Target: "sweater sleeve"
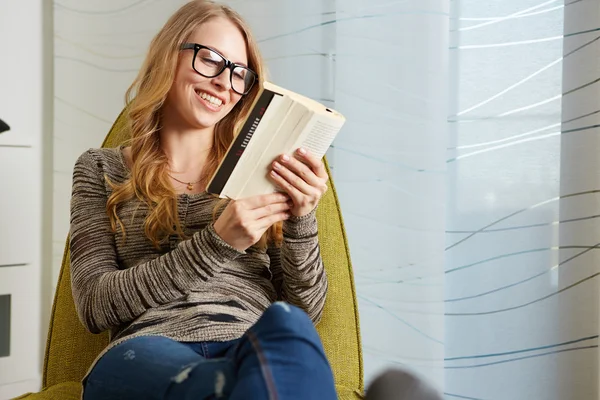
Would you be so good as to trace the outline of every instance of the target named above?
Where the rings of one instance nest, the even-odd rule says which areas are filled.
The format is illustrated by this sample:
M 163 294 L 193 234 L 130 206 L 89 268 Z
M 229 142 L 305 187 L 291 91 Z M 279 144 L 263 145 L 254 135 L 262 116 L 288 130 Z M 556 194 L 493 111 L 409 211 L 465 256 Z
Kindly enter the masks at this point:
M 272 281 L 281 299 L 304 310 L 315 324 L 320 321 L 325 302 L 328 285 L 327 276 L 323 264 L 320 253 L 315 213 L 314 211 L 303 217 L 293 217 L 283 223 L 283 234 L 284 238 L 281 248 L 269 247 L 268 252 L 271 260 L 270 265 L 273 277 Z
M 168 303 L 187 294 L 191 288 L 204 284 L 221 271 L 225 264 L 243 254 L 227 244 L 216 233 L 211 224 L 188 239 L 183 241 L 173 250 L 152 260 L 124 270 L 118 268 L 115 239 L 106 210 L 108 195 L 101 163 L 90 150 L 80 156 L 74 167 L 71 203 L 70 232 L 70 255 L 72 291 L 78 316 L 85 327 L 92 333 L 98 333 L 131 321 L 150 308 Z

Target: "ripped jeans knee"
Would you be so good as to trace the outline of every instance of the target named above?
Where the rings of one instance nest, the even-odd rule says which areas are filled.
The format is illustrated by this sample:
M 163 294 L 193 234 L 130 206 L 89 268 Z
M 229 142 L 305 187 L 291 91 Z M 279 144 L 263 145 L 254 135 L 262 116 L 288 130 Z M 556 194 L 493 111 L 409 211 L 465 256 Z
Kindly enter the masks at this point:
M 231 392 L 234 384 L 235 374 L 231 364 L 228 360 L 221 359 L 209 360 L 206 359 L 183 367 L 177 374 L 171 377 L 171 384 L 164 399 L 182 399 L 193 398 L 201 400 L 226 399 Z
M 291 334 L 295 336 L 306 336 L 315 339 L 318 337 L 313 323 L 306 312 L 299 308 L 286 302 L 279 301 L 272 304 L 263 314 L 251 330 L 255 332 L 267 333 L 268 331 L 273 332 L 277 332 L 281 334 Z

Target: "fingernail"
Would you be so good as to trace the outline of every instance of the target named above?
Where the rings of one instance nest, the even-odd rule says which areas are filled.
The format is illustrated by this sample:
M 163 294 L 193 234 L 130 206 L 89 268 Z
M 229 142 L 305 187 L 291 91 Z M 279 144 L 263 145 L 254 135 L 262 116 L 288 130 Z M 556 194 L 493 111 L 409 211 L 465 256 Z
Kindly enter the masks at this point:
M 281 166 L 278 162 L 274 162 L 273 164 L 273 168 L 276 169 L 282 168 L 281 167 Z
M 275 171 L 271 171 L 271 173 L 270 174 L 274 177 L 278 177 L 278 175 Z
M 285 155 L 282 155 L 281 159 L 284 161 L 289 161 L 290 157 L 289 159 L 289 156 L 284 154 Z
M 299 154 L 304 155 L 307 153 L 306 149 L 302 148 L 299 148 L 298 151 Z

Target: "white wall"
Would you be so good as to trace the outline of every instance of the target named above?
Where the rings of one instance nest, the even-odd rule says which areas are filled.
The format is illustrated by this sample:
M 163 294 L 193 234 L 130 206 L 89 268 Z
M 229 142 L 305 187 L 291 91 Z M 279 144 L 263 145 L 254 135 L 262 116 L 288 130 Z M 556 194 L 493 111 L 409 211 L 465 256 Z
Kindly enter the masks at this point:
M 72 178 L 72 168 L 78 156 L 90 147 L 99 147 L 124 104 L 124 92 L 134 79 L 153 34 L 177 6 L 176 2 L 158 2 L 150 6 L 143 3 L 135 7 L 124 7 L 121 1 L 98 1 L 85 2 L 67 1 L 54 1 L 54 65 L 55 69 L 54 90 L 54 197 L 52 254 L 53 258 L 53 282 L 57 281 L 69 226 L 69 206 Z
M 0 117 L 10 125 L 11 130 L 0 135 L 0 183 L 2 192 L 0 198 L 0 295 L 11 294 L 10 353 L 8 357 L 0 358 L 0 399 L 10 398 L 26 392 L 40 390 L 42 347 L 45 340 L 46 327 L 42 323 L 42 316 L 49 308 L 48 299 L 42 297 L 42 239 L 48 220 L 42 217 L 44 213 L 49 211 L 49 204 L 42 202 L 43 191 L 49 189 L 43 182 L 43 171 L 47 158 L 43 150 L 44 118 L 44 98 L 47 94 L 48 72 L 44 69 L 47 53 L 44 47 L 44 15 L 49 12 L 41 0 L 26 0 L 0 3 L 0 108 Z

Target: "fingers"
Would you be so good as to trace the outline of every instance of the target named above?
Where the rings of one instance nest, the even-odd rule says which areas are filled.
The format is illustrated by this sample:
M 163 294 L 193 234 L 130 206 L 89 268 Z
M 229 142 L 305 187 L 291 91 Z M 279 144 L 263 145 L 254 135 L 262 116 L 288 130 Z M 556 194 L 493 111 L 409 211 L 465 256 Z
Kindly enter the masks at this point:
M 287 171 L 279 171 L 281 172 L 290 178 L 280 175 L 277 171 L 273 170 L 270 175 L 273 180 L 280 188 L 286 192 L 295 204 L 296 204 L 311 191 L 311 188 L 308 184 L 288 170 Z M 298 189 L 296 185 L 302 186 L 303 190 Z
M 313 172 L 316 176 L 322 179 L 327 179 L 328 177 L 324 164 L 322 161 L 309 151 L 303 148 L 301 148 L 296 151 L 297 156 L 307 165 L 308 165 Z
M 259 219 L 275 214 L 284 213 L 290 209 L 290 205 L 287 201 L 280 203 L 274 203 L 263 206 L 263 207 L 252 210 L 253 216 L 254 218 Z
M 229 217 L 233 221 L 238 221 L 241 227 L 246 231 L 267 228 L 277 222 L 285 220 L 291 215 L 301 216 L 314 209 L 327 189 L 328 174 L 321 159 L 304 149 L 298 149 L 293 156 L 281 155 L 272 165 L 273 169 L 270 174 L 271 179 L 283 192 L 251 197 L 235 201 L 231 201 L 227 208 Z
M 284 193 L 277 192 L 264 195 L 250 197 L 236 201 L 242 204 L 246 209 L 253 210 L 261 208 L 271 204 L 285 203 L 289 200 L 289 196 Z
M 291 171 L 310 186 L 318 186 L 321 180 L 315 173 L 310 166 L 302 162 L 295 157 L 290 157 L 284 154 L 275 161 L 273 163 L 273 167 L 279 174 L 284 176 L 289 182 L 289 176 L 284 173 L 287 170 Z M 296 185 L 298 189 L 302 190 L 301 186 Z
M 288 190 L 290 186 L 302 193 L 308 195 L 313 191 L 312 186 L 318 184 L 318 178 L 305 166 L 305 168 L 312 177 L 308 179 L 314 183 L 312 185 L 289 168 L 276 161 L 273 164 L 273 170 L 271 175 L 274 179 L 289 195 L 293 197 L 293 193 Z M 291 164 L 291 158 L 286 164 Z M 296 160 L 297 165 L 302 163 Z
M 269 227 L 278 222 L 289 218 L 291 214 L 290 211 L 289 196 L 282 193 L 274 193 L 262 196 L 257 196 L 235 201 L 232 199 L 214 223 L 215 232 L 226 242 L 238 250 L 245 250 L 249 247 L 255 244 Z
M 290 217 L 290 213 L 288 212 L 280 212 L 275 214 L 271 214 L 262 218 L 258 221 L 260 225 L 260 230 L 264 232 L 264 230 L 265 230 L 274 224 L 278 222 L 286 220 Z
M 304 149 L 299 149 L 295 157 L 290 157 L 284 154 L 272 163 L 273 169 L 271 176 L 276 183 L 289 194 L 296 203 L 298 199 L 298 195 L 302 194 L 312 197 L 319 197 L 328 189 L 326 184 L 328 177 L 323 162 Z M 302 160 L 297 159 L 298 157 Z

